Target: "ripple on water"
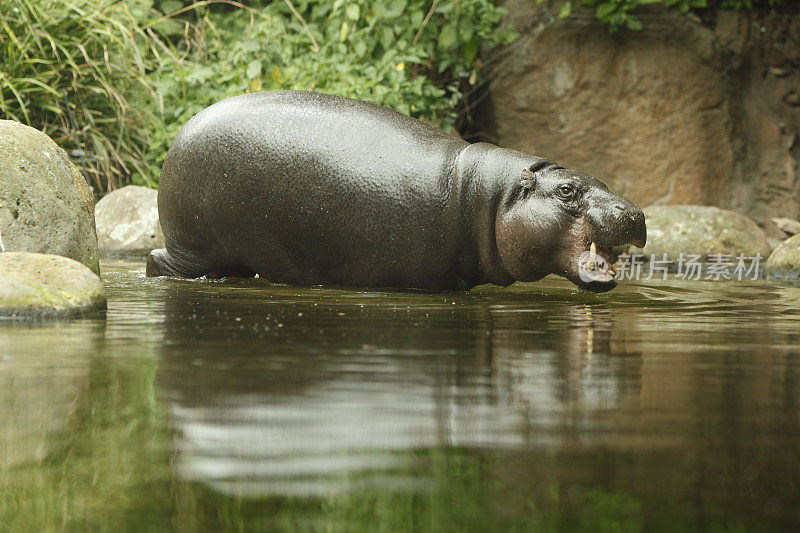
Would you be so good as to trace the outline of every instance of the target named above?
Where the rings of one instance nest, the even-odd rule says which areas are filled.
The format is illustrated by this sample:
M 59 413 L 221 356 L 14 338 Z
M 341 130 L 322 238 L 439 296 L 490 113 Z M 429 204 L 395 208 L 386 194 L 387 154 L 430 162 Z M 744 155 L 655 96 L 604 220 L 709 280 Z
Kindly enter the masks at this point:
M 316 496 L 374 490 L 440 491 L 448 479 L 437 464 L 441 457 L 477 466 L 491 460 L 492 468 L 478 469 L 469 484 L 498 483 L 526 494 L 538 494 L 537 478 L 623 492 L 639 500 L 681 498 L 703 482 L 707 492 L 694 495 L 697 506 L 710 512 L 760 508 L 762 517 L 792 521 L 798 515 L 783 502 L 800 496 L 800 488 L 787 478 L 800 467 L 800 440 L 799 287 L 765 282 L 705 282 L 667 281 L 627 283 L 604 295 L 587 294 L 556 278 L 504 288 L 484 286 L 467 293 L 430 293 L 271 286 L 263 280 L 180 280 L 145 277 L 143 264 L 118 262 L 102 265 L 109 296 L 107 316 L 60 324 L 0 328 L 0 351 L 12 361 L 0 360 L 0 397 L 16 406 L 36 397 L 39 402 L 19 416 L 0 416 L 5 451 L 0 466 L 27 464 L 53 456 L 92 422 L 86 410 L 75 409 L 102 390 L 116 398 L 109 425 L 154 423 L 157 408 L 166 412 L 161 430 L 171 432 L 169 460 L 155 465 L 184 482 L 198 483 L 223 494 L 252 498 L 280 495 Z M 738 486 L 710 477 L 709 472 L 732 472 Z M 777 478 L 780 494 L 757 480 Z M 748 478 L 735 477 L 744 468 Z

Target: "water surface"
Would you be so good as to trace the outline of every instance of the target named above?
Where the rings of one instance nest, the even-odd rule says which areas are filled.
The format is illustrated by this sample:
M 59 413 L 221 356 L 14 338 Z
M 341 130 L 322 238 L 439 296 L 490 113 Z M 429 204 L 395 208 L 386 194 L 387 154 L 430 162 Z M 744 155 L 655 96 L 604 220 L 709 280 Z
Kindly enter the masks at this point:
M 557 278 L 503 289 L 485 286 L 466 293 L 433 294 L 271 286 L 260 280 L 214 281 L 145 278 L 142 263 L 115 262 L 102 264 L 109 295 L 108 311 L 85 319 L 63 322 L 0 324 L 0 520 L 8 531 L 195 531 L 199 530 L 372 531 L 635 531 L 792 529 L 800 524 L 800 286 L 758 282 L 708 282 L 658 281 L 626 284 L 605 295 L 588 294 Z

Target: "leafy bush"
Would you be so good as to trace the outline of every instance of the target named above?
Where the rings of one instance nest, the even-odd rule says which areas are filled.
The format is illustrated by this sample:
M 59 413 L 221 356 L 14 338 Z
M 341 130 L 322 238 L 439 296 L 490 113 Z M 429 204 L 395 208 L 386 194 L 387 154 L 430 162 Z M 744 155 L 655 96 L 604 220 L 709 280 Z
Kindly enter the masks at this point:
M 145 75 L 153 60 L 152 49 L 153 39 L 142 30 L 126 4 L 109 0 L 1 0 L 0 5 L 0 117 L 20 121 L 42 130 L 68 151 L 77 148 L 75 140 L 79 139 L 84 149 L 97 157 L 89 167 L 91 181 L 100 192 L 121 183 L 134 171 L 144 172 L 143 149 L 148 143 L 145 115 L 131 102 L 152 89 Z M 70 113 L 78 130 L 73 133 Z
M 92 155 L 87 165 L 94 188 L 100 193 L 130 181 L 155 183 L 171 140 L 185 121 L 199 110 L 227 96 L 250 91 L 284 89 L 318 90 L 373 101 L 452 130 L 469 104 L 467 94 L 482 79 L 478 50 L 510 42 L 514 34 L 499 27 L 503 11 L 490 0 L 251 0 L 248 7 L 232 0 L 203 0 L 195 3 L 179 0 L 0 0 L 0 117 L 21 121 L 44 131 L 69 151 L 78 148 Z M 622 27 L 639 30 L 643 25 L 633 11 L 646 4 L 661 3 L 685 11 L 706 6 L 706 0 L 565 0 L 560 15 L 568 16 L 577 4 L 594 7 L 597 17 L 613 31 Z M 734 9 L 750 9 L 781 4 L 783 0 L 711 0 L 717 6 Z
M 178 129 L 196 112 L 222 98 L 250 91 L 289 89 L 316 90 L 370 101 L 434 123 L 445 129 L 453 129 L 457 118 L 456 108 L 463 101 L 465 88 L 477 83 L 480 65 L 477 54 L 480 47 L 509 42 L 514 35 L 498 28 L 503 12 L 489 0 L 299 0 L 294 4 L 287 1 L 266 3 L 255 9 L 208 11 L 203 5 L 192 8 L 198 18 L 188 39 L 177 34 L 186 30 L 182 24 L 173 28 L 179 50 L 152 75 L 159 97 L 154 113 L 153 130 L 157 132 L 147 158 L 150 176 L 157 176 L 168 146 Z
M 101 193 L 129 181 L 155 183 L 168 147 L 177 130 L 197 111 L 225 97 L 250 91 L 296 88 L 322 91 L 369 100 L 452 129 L 457 119 L 456 107 L 464 100 L 464 90 L 479 81 L 479 48 L 509 42 L 513 34 L 498 28 L 503 11 L 490 0 L 315 0 L 251 1 L 249 7 L 231 0 L 206 0 L 193 3 L 171 0 L 0 0 L 0 115 L 40 128 L 68 151 L 79 148 L 92 155 L 87 164 L 93 186 Z
M 612 33 L 623 27 L 632 30 L 641 30 L 643 26 L 642 22 L 633 12 L 641 6 L 656 4 L 662 4 L 667 7 L 676 8 L 682 13 L 687 14 L 694 9 L 704 9 L 709 7 L 708 0 L 565 0 L 559 12 L 559 17 L 564 18 L 570 16 L 577 5 L 595 8 L 595 13 L 598 20 L 607 25 Z M 765 6 L 776 6 L 782 4 L 785 0 L 723 0 L 718 6 L 723 9 L 754 9 Z M 545 0 L 537 0 L 538 4 Z
M 757 7 L 767 5 L 772 6 L 776 6 L 784 4 L 786 0 L 723 0 L 721 7 L 725 9 L 732 9 L 736 10 L 749 9 L 756 9 Z

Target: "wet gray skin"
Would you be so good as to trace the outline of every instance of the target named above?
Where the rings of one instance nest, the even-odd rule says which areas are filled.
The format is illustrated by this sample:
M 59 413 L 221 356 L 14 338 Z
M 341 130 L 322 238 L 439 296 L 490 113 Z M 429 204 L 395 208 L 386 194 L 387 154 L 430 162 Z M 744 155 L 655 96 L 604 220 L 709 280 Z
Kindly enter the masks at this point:
M 577 273 L 579 255 L 595 241 L 598 254 L 610 261 L 610 246 L 632 243 L 644 244 L 646 233 L 642 211 L 590 176 L 565 169 L 546 159 L 484 143 L 471 144 L 420 121 L 374 104 L 318 93 L 283 91 L 243 95 L 219 102 L 194 116 L 175 138 L 164 163 L 159 184 L 158 208 L 167 248 L 151 252 L 147 269 L 148 276 L 252 276 L 257 273 L 271 282 L 304 285 L 413 288 L 434 291 L 467 289 L 485 283 L 502 285 L 538 279 L 549 273 L 563 275 L 584 289 L 600 292 L 614 287 L 614 281 L 583 281 Z

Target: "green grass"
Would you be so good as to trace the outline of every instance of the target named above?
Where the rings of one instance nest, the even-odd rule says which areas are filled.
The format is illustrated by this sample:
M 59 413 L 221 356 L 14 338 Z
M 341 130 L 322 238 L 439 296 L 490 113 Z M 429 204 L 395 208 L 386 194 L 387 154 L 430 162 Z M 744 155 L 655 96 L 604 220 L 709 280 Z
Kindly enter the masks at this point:
M 499 27 L 503 11 L 490 0 L 307 0 L 239 3 L 231 0 L 199 1 L 191 4 L 170 0 L 1 0 L 0 9 L 0 116 L 39 128 L 69 152 L 79 149 L 89 157 L 74 159 L 88 170 L 90 183 L 98 195 L 132 181 L 155 186 L 168 146 L 180 127 L 195 113 L 219 99 L 246 92 L 280 89 L 316 90 L 372 101 L 453 130 L 469 89 L 480 82 L 479 48 L 510 42 L 514 34 Z
M 144 170 L 144 150 L 149 142 L 146 113 L 131 102 L 143 93 L 154 94 L 154 89 L 146 74 L 153 66 L 158 53 L 156 32 L 142 29 L 127 3 L 110 0 L 2 0 L 0 8 L 0 116 L 36 127 L 52 137 L 60 146 L 70 151 L 80 149 L 92 155 L 88 170 L 90 182 L 99 193 L 124 183 L 131 173 Z

